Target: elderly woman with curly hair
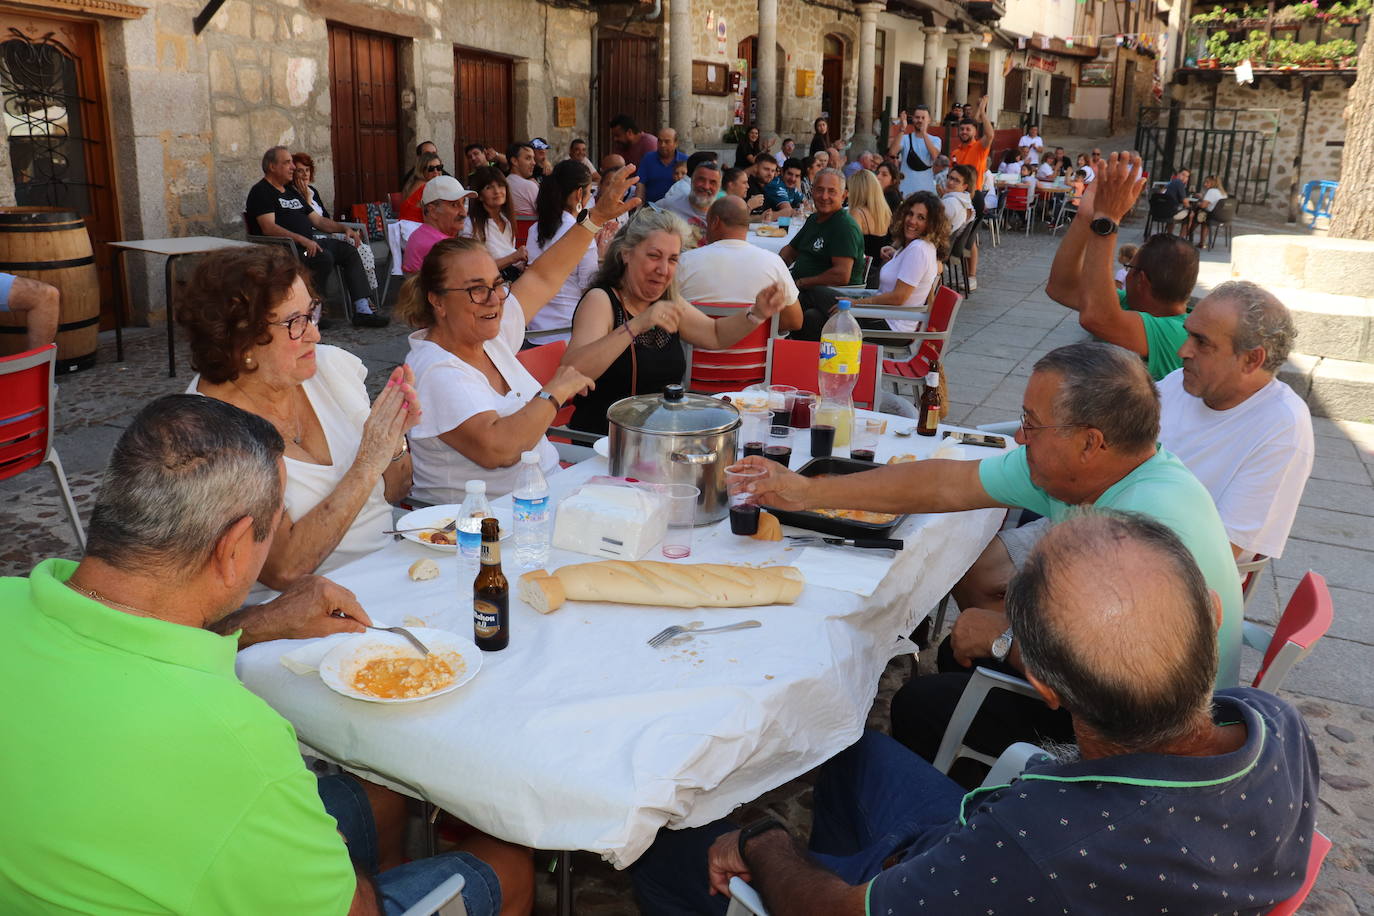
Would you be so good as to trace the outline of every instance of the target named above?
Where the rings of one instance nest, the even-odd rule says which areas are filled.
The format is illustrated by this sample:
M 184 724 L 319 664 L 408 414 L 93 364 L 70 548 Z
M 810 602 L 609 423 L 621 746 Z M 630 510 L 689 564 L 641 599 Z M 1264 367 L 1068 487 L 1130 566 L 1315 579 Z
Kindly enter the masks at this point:
M 780 283 L 762 289 L 751 306 L 725 318 L 713 319 L 680 297 L 676 277 L 679 258 L 688 230 L 685 222 L 674 213 L 650 210 L 641 212 L 617 233 L 573 316 L 571 341 L 562 363 L 597 381 L 594 390 L 578 398 L 570 426 L 581 431 L 605 434 L 608 428 L 607 409 L 616 401 L 636 393 L 662 392 L 666 385 L 681 381 L 686 367 L 682 339 L 698 348 L 722 350 L 730 347 L 789 303 Z
M 195 374 L 187 390 L 232 404 L 272 422 L 285 439 L 285 511 L 258 581 L 279 590 L 300 576 L 329 571 L 388 543 L 383 530 L 391 526 L 390 501 L 403 497 L 411 487 L 411 466 L 404 435 L 422 416 L 411 373 L 402 367 L 394 370 L 381 393 L 371 405 L 364 384 L 367 370 L 358 358 L 339 348 L 320 344 L 318 324 L 322 303 L 310 286 L 310 275 L 290 253 L 271 245 L 225 250 L 204 256 L 177 308 L 175 317 L 188 335 Z

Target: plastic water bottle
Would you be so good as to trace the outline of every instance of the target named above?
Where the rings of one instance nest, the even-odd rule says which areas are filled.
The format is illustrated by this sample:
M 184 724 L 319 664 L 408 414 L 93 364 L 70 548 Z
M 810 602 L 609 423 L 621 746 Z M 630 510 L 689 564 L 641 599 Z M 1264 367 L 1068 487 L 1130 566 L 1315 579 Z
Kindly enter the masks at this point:
M 486 481 L 478 479 L 466 481 L 465 488 L 465 497 L 460 509 L 458 521 L 458 551 L 461 568 L 475 576 L 480 563 L 481 545 L 481 520 L 492 515 L 489 503 L 486 496 Z
M 835 446 L 845 446 L 849 444 L 853 421 L 852 393 L 858 378 L 862 345 L 862 332 L 856 320 L 850 313 L 851 300 L 841 298 L 837 303 L 837 310 L 826 322 L 821 335 L 818 380 L 819 398 L 841 403 L 843 415 L 836 425 Z
M 539 455 L 534 451 L 524 451 L 521 456 L 521 465 L 513 495 L 513 519 L 516 561 L 521 569 L 534 569 L 546 567 L 549 558 L 550 532 L 549 528 L 550 510 L 549 489 L 540 466 Z

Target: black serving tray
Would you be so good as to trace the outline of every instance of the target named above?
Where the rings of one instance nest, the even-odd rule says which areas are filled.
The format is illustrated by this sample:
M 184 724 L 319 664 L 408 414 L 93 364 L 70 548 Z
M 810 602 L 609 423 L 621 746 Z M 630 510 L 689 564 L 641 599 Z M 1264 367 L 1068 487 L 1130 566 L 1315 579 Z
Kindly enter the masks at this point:
M 855 537 L 884 538 L 891 537 L 891 532 L 906 519 L 908 515 L 898 515 L 892 522 L 884 524 L 868 523 L 828 517 L 813 511 L 790 511 L 777 509 L 765 505 L 764 508 L 783 524 L 840 537 Z M 813 458 L 796 471 L 803 476 L 842 475 L 866 471 L 885 466 L 878 463 L 843 457 L 833 457 Z

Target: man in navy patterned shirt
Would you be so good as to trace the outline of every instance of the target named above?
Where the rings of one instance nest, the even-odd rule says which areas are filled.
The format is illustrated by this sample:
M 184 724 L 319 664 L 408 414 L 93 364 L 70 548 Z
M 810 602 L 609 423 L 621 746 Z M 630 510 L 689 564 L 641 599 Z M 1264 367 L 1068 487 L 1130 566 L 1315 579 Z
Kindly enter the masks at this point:
M 1169 529 L 1141 515 L 1086 510 L 1049 530 L 1008 587 L 1007 603 L 1029 679 L 1049 706 L 1062 706 L 1074 717 L 1077 753 L 1033 763 L 1012 784 L 985 787 L 968 793 L 886 735 L 871 732 L 827 764 L 816 783 L 810 849 L 798 845 L 779 822 L 766 818 L 739 831 L 725 821 L 684 831 L 665 830 L 633 870 L 638 900 L 645 914 L 724 913 L 727 883 L 736 875 L 750 881 L 774 914 L 882 914 L 1173 913 L 1262 914 L 1300 889 L 1306 873 L 1319 777 L 1315 750 L 1297 711 L 1270 694 L 1244 687 L 1213 692 L 1220 607 L 1188 550 Z

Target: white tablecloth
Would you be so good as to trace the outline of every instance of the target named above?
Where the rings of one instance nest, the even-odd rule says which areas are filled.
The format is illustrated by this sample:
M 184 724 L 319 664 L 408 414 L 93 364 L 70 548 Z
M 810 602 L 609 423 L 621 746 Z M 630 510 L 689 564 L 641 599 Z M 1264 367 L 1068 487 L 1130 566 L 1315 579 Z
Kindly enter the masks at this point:
M 813 768 L 858 739 L 887 660 L 912 648 L 904 638 L 967 569 L 1001 524 L 1001 509 L 910 517 L 895 533 L 907 542 L 872 595 L 865 599 L 812 577 L 795 605 L 736 609 L 678 609 L 571 602 L 549 616 L 540 616 L 511 594 L 511 646 L 485 655 L 479 676 L 454 693 L 414 704 L 380 705 L 348 699 L 327 689 L 316 675 L 294 675 L 278 662 L 296 643 L 278 640 L 242 651 L 237 668 L 243 682 L 294 724 L 303 743 L 353 771 L 430 801 L 493 835 L 540 849 L 591 849 L 622 868 L 636 861 L 662 826 L 700 826 Z M 458 579 L 456 559 L 409 542 L 399 542 L 335 571 L 332 578 L 352 589 L 376 622 L 397 623 L 408 614 L 462 634 L 471 633 L 470 581 Z M 726 521 L 696 529 L 690 562 L 793 563 L 804 549 L 732 536 Z M 650 649 L 645 640 L 667 625 L 701 620 L 706 626 L 752 619 L 763 621 L 762 628 L 701 637 L 676 647 Z M 878 460 L 903 452 L 929 456 L 940 440 L 887 434 L 879 445 Z M 597 457 L 549 478 L 555 498 L 608 466 Z M 435 581 L 411 582 L 406 569 L 418 557 L 439 558 L 444 573 Z M 555 549 L 548 568 L 592 559 Z M 797 432 L 793 467 L 804 463 L 808 432 Z M 519 572 L 508 539 L 504 566 L 513 587 Z M 989 450 L 958 447 L 966 458 L 984 458 Z
M 793 217 L 786 237 L 759 236 L 755 230 L 762 224 L 751 224 L 747 238 L 749 243 L 778 254 L 785 245 L 791 241 L 799 231 L 805 221 L 798 217 Z M 767 225 L 776 226 L 776 222 Z

